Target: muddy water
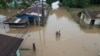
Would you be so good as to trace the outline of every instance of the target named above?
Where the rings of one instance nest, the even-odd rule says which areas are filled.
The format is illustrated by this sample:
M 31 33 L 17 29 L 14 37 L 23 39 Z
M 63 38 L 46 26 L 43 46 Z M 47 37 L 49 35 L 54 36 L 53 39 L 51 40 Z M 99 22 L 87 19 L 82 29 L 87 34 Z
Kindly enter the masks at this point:
M 13 29 L 5 33 L 11 35 L 16 36 L 16 34 L 22 30 L 24 31 L 28 29 L 27 33 L 23 36 L 24 40 L 21 46 L 20 45 L 20 49 L 30 49 L 28 50 L 21 50 L 21 56 L 97 56 L 100 51 L 100 30 L 97 29 L 89 30 L 88 29 L 84 30 L 81 29 L 78 24 L 73 21 L 72 18 L 64 8 L 60 8 L 56 10 L 52 10 L 51 9 L 50 14 L 48 17 L 47 23 L 45 27 L 35 26 L 29 26 L 28 28 L 20 29 Z M 57 31 L 59 30 L 61 31 L 61 35 L 60 37 L 56 37 L 55 32 Z M 32 44 L 35 43 L 36 47 L 36 52 L 33 52 Z M 22 34 L 21 32 L 20 34 Z
M 17 15 L 15 14 L 21 11 L 22 10 L 14 9 L 0 9 L 0 14 L 4 15 L 8 17 L 13 17 L 11 16 Z

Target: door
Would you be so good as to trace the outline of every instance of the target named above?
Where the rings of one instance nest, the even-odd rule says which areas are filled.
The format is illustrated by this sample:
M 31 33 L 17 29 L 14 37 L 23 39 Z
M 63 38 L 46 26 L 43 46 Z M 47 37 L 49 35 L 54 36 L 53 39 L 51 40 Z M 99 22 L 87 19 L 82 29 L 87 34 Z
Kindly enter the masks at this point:
M 90 25 L 94 25 L 95 21 L 96 20 L 91 20 Z

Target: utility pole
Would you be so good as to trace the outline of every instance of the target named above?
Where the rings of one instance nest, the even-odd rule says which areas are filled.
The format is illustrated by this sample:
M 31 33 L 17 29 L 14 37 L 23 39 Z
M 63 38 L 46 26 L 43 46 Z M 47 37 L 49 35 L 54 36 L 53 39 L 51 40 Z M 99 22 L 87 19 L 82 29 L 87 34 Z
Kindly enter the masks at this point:
M 43 4 L 43 0 L 42 1 L 42 23 L 44 26 L 44 9 L 43 6 L 44 8 Z

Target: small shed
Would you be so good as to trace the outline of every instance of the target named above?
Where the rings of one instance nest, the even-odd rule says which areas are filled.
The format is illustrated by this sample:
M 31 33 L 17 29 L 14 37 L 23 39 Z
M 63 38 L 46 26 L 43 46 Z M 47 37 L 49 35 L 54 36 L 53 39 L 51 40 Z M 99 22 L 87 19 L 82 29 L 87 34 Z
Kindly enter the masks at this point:
M 92 25 L 100 25 L 100 11 L 92 11 L 86 10 L 82 10 L 81 13 L 80 11 L 78 15 L 79 17 L 85 24 Z
M 16 53 L 16 52 L 18 49 L 23 40 L 23 39 L 10 36 L 6 35 L 0 34 L 0 56 L 18 56 Z

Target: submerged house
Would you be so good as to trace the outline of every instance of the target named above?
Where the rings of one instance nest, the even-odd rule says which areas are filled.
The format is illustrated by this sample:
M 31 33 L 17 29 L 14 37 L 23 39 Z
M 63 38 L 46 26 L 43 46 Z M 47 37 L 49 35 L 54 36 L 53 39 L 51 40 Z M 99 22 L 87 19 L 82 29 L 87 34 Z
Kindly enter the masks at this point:
M 43 25 L 45 24 L 43 23 L 46 16 L 47 16 L 47 12 L 45 8 L 46 6 L 47 5 L 43 3 L 43 5 L 41 1 L 37 1 L 35 2 L 29 7 L 20 12 L 15 15 L 14 14 L 14 19 L 12 16 L 12 19 L 8 19 L 4 21 L 4 24 L 9 24 L 10 26 L 11 28 L 11 26 L 16 27 L 16 26 L 21 27 L 25 27 L 30 24 Z
M 43 3 L 39 1 L 35 1 L 37 2 L 34 2 L 31 6 L 17 14 L 16 17 L 21 18 L 28 18 L 30 24 L 31 23 L 36 23 L 36 25 L 39 21 L 40 23 L 41 25 L 42 23 L 44 20 L 44 19 L 47 15 L 46 16 L 47 12 L 45 8 L 46 6 L 46 4 L 41 4 Z
M 6 35 L 0 34 L 0 56 L 20 56 L 19 46 L 20 46 L 23 40 L 23 39 L 10 36 Z
M 40 7 L 30 7 L 21 12 L 16 15 L 16 17 L 21 18 L 28 18 L 30 23 L 34 23 L 34 21 L 37 21 L 35 20 L 39 21 L 39 19 L 37 19 L 42 17 L 42 8 Z M 40 20 L 41 20 L 41 19 L 40 18 Z
M 82 10 L 83 11 L 79 12 L 78 17 L 79 15 L 80 20 L 82 20 L 85 24 L 90 25 L 100 25 L 100 11 L 94 11 Z

